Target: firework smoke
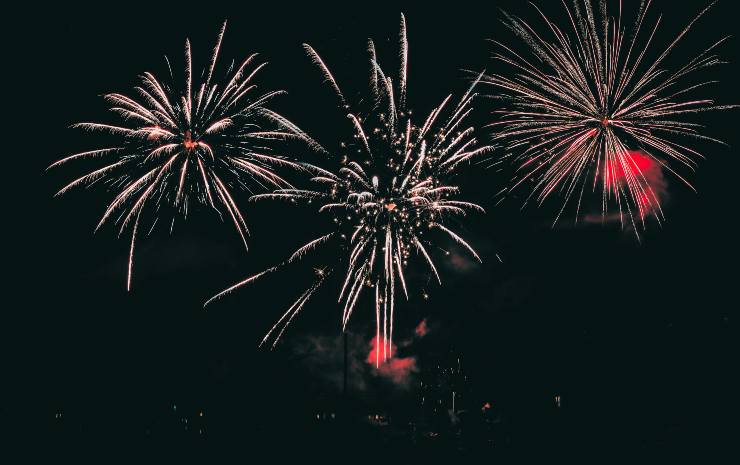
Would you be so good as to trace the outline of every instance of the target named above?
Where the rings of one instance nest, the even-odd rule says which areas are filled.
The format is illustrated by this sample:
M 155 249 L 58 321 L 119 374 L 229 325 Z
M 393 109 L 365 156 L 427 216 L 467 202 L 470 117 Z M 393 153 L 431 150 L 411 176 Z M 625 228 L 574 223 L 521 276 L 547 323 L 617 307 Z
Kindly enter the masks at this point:
M 413 337 L 405 338 L 400 342 L 401 352 L 408 354 L 399 358 L 399 352 L 394 344 L 393 356 L 384 363 L 376 365 L 376 351 L 383 351 L 384 343 L 375 336 L 370 340 L 358 333 L 349 332 L 345 341 L 344 335 L 328 336 L 305 335 L 295 339 L 291 342 L 293 353 L 303 360 L 310 372 L 328 386 L 337 391 L 343 390 L 344 366 L 343 352 L 345 342 L 347 346 L 347 371 L 349 388 L 354 391 L 366 391 L 378 381 L 387 386 L 402 390 L 410 388 L 413 384 L 414 376 L 419 373 L 417 358 L 414 354 L 414 344 L 424 337 L 418 328 L 427 328 L 425 319 L 418 324 Z
M 389 346 L 380 338 L 376 336 L 371 340 L 370 346 L 370 350 L 365 361 L 375 369 L 375 374 L 389 380 L 397 386 L 408 387 L 411 381 L 411 375 L 418 372 L 417 362 L 415 357 L 398 357 L 396 345 L 391 343 L 391 350 L 393 355 L 386 356 L 385 354 L 380 355 Z M 378 365 L 378 360 L 382 358 L 384 362 Z

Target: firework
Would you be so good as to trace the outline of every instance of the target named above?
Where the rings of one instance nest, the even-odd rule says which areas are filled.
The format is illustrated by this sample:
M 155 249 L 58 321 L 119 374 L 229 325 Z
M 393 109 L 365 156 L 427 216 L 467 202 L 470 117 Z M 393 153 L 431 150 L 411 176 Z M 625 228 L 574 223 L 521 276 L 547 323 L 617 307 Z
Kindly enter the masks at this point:
M 273 152 L 267 145 L 270 140 L 302 137 L 301 132 L 281 116 L 264 106 L 283 91 L 258 92 L 254 77 L 267 63 L 256 64 L 257 54 L 250 55 L 238 67 L 232 62 L 222 82 L 215 83 L 214 74 L 226 26 L 224 22 L 210 60 L 199 78 L 193 72 L 193 61 L 189 39 L 185 43 L 184 89 L 176 86 L 169 60 L 166 58 L 170 81 L 161 81 L 150 72 L 144 73 L 133 97 L 115 93 L 104 95 L 111 111 L 121 117 L 122 125 L 86 122 L 72 126 L 90 131 L 99 131 L 119 137 L 118 145 L 74 154 L 52 164 L 50 168 L 78 160 L 105 160 L 104 165 L 76 179 L 61 189 L 58 196 L 76 187 L 103 183 L 117 193 L 99 221 L 96 230 L 111 220 L 119 225 L 119 237 L 129 226 L 132 232 L 128 265 L 127 290 L 131 288 L 134 250 L 141 223 L 148 211 L 152 219 L 151 231 L 167 206 L 186 218 L 190 204 L 201 204 L 216 211 L 219 216 L 230 218 L 246 248 L 247 224 L 231 192 L 238 188 L 249 189 L 250 185 L 265 189 L 284 188 L 292 186 L 273 171 L 277 166 L 305 170 L 305 165 L 295 163 Z M 177 215 L 173 214 L 170 226 L 171 231 Z
M 475 84 L 454 104 L 450 95 L 419 124 L 414 122 L 406 104 L 408 48 L 405 20 L 402 15 L 400 34 L 400 71 L 395 82 L 378 66 L 373 41 L 367 42 L 370 61 L 370 97 L 362 100 L 371 107 L 365 112 L 355 111 L 348 103 L 337 81 L 318 53 L 309 45 L 303 46 L 337 96 L 353 134 L 350 140 L 340 143 L 337 171 L 324 170 L 314 178 L 315 189 L 281 189 L 251 198 L 310 202 L 320 205 L 319 211 L 333 216 L 335 229 L 301 247 L 283 263 L 236 284 L 212 298 L 216 299 L 284 265 L 294 262 L 316 247 L 334 246 L 338 252 L 338 260 L 317 270 L 317 279 L 282 316 L 263 339 L 262 344 L 273 338 L 274 345 L 294 318 L 332 272 L 341 273 L 338 301 L 342 307 L 342 326 L 344 330 L 364 290 L 375 297 L 376 339 L 383 342 L 376 352 L 376 363 L 391 357 L 396 295 L 401 293 L 408 298 L 405 272 L 411 258 L 419 258 L 441 284 L 441 280 L 430 252 L 435 243 L 435 235 L 446 235 L 480 261 L 474 249 L 447 224 L 450 219 L 483 209 L 474 203 L 457 200 L 458 187 L 448 182 L 460 167 L 487 153 L 491 148 L 478 143 L 466 121 L 471 111 Z
M 634 226 L 644 227 L 645 216 L 650 213 L 661 221 L 660 198 L 646 176 L 646 167 L 661 167 L 692 187 L 671 165 L 679 164 L 693 170 L 701 154 L 678 140 L 685 137 L 719 142 L 700 133 L 702 126 L 684 118 L 700 112 L 730 108 L 706 99 L 693 99 L 687 96 L 712 82 L 686 82 L 688 76 L 722 62 L 713 52 L 725 39 L 720 40 L 675 70 L 662 70 L 667 57 L 709 7 L 702 11 L 661 52 L 650 53 L 661 19 L 649 28 L 646 23 L 650 0 L 641 1 L 632 32 L 628 35 L 622 21 L 622 4 L 616 17 L 608 16 L 605 0 L 600 0 L 598 16 L 589 0 L 574 0 L 572 9 L 564 2 L 569 22 L 563 30 L 537 8 L 546 25 L 547 35 L 543 35 L 522 19 L 506 15 L 505 23 L 526 45 L 526 54 L 497 42 L 502 50 L 494 56 L 514 69 L 515 76 L 489 75 L 482 80 L 504 92 L 505 109 L 496 112 L 502 117 L 491 125 L 499 131 L 493 137 L 518 159 L 517 175 L 506 194 L 528 181 L 533 188 L 526 202 L 535 199 L 539 205 L 554 193 L 565 199 L 555 223 L 571 200 L 577 201 L 576 218 L 585 192 L 601 190 L 602 217 L 606 216 L 609 205 L 617 202 L 621 224 L 628 218 Z

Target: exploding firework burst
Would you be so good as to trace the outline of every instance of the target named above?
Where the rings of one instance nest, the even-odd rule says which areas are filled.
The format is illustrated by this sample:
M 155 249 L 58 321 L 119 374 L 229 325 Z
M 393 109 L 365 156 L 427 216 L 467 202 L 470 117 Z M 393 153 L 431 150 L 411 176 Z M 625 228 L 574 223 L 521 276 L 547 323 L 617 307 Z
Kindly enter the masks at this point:
M 377 63 L 374 43 L 368 42 L 371 66 L 370 81 L 370 110 L 362 113 L 352 110 L 332 73 L 312 47 L 304 45 L 309 56 L 320 69 L 337 96 L 353 130 L 351 141 L 341 143 L 338 171 L 325 170 L 312 179 L 317 187 L 309 190 L 279 189 L 272 193 L 257 195 L 253 199 L 276 199 L 311 202 L 320 205 L 319 211 L 332 215 L 336 229 L 302 246 L 283 263 L 244 280 L 213 297 L 211 301 L 304 256 L 310 250 L 333 243 L 339 252 L 338 261 L 316 270 L 317 279 L 282 316 L 262 340 L 263 344 L 273 337 L 273 346 L 306 303 L 333 271 L 341 272 L 338 302 L 343 305 L 342 324 L 345 328 L 364 290 L 374 294 L 377 340 L 382 341 L 382 350 L 376 350 L 377 364 L 391 356 L 396 293 L 402 292 L 408 298 L 405 271 L 412 257 L 418 255 L 441 285 L 441 280 L 430 253 L 436 234 L 446 235 L 479 260 L 479 256 L 471 246 L 447 224 L 450 219 L 483 209 L 476 204 L 455 199 L 460 189 L 448 182 L 461 166 L 487 153 L 490 147 L 478 143 L 466 121 L 472 109 L 473 85 L 456 104 L 448 97 L 419 125 L 414 123 L 406 104 L 408 47 L 405 20 L 402 15 L 400 35 L 400 69 L 397 82 L 385 74 Z
M 650 49 L 661 20 L 651 27 L 646 26 L 650 0 L 641 1 L 632 33 L 627 35 L 622 20 L 622 3 L 615 18 L 607 14 L 606 0 L 599 1 L 599 15 L 595 14 L 591 0 L 574 0 L 572 9 L 564 2 L 569 24 L 563 30 L 537 8 L 549 31 L 546 37 L 522 19 L 508 15 L 505 23 L 527 46 L 526 54 L 497 42 L 502 50 L 494 56 L 517 72 L 512 78 L 493 74 L 482 79 L 504 92 L 508 108 L 496 112 L 502 117 L 491 125 L 499 131 L 493 137 L 517 157 L 519 167 L 513 184 L 506 194 L 527 181 L 533 186 L 527 201 L 534 199 L 541 205 L 551 194 L 560 194 L 565 198 L 555 223 L 573 198 L 577 201 L 576 218 L 586 189 L 596 190 L 600 185 L 602 217 L 606 216 L 610 203 L 617 202 L 621 224 L 628 217 L 633 226 L 645 226 L 645 216 L 651 212 L 659 221 L 663 218 L 659 198 L 645 174 L 645 162 L 669 171 L 691 187 L 688 181 L 672 168 L 674 162 L 692 169 L 702 154 L 676 140 L 682 137 L 717 141 L 701 134 L 702 126 L 683 118 L 695 113 L 733 107 L 716 105 L 709 99 L 692 99 L 686 96 L 713 82 L 686 83 L 687 76 L 722 62 L 713 52 L 725 39 L 719 41 L 672 72 L 660 68 L 666 59 L 709 6 L 696 17 L 653 59 Z M 636 150 L 645 156 L 635 157 Z
M 247 225 L 231 193 L 236 188 L 250 189 L 250 185 L 266 189 L 283 188 L 292 186 L 274 171 L 275 167 L 307 168 L 274 153 L 267 145 L 270 140 L 302 137 L 300 131 L 284 118 L 266 108 L 265 104 L 283 91 L 258 93 L 254 78 L 267 63 L 255 64 L 257 54 L 250 55 L 237 67 L 232 63 L 222 82 L 215 83 L 214 74 L 226 26 L 225 22 L 220 31 L 211 59 L 199 78 L 193 74 L 193 63 L 189 39 L 185 43 L 184 88 L 178 88 L 167 59 L 170 82 L 160 81 L 150 72 L 144 72 L 132 98 L 115 92 L 104 96 L 112 111 L 124 121 L 122 126 L 87 122 L 73 125 L 84 130 L 105 132 L 119 137 L 119 145 L 75 154 L 53 163 L 50 168 L 76 160 L 105 159 L 106 164 L 67 184 L 56 195 L 60 195 L 76 187 L 104 183 L 117 193 L 98 223 L 96 230 L 112 219 L 120 226 L 119 235 L 128 227 L 132 229 L 128 267 L 127 290 L 131 288 L 134 248 L 146 206 L 152 215 L 152 229 L 167 206 L 186 217 L 191 204 L 202 204 L 231 219 L 246 248 Z M 171 231 L 176 215 L 172 214 Z

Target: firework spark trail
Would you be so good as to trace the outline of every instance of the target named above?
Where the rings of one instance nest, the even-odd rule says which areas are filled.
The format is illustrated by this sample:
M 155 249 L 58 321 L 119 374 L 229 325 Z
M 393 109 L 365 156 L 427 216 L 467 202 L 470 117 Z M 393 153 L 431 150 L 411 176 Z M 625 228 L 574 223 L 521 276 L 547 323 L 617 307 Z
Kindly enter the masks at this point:
M 111 111 L 122 118 L 123 126 L 89 122 L 73 125 L 86 130 L 104 132 L 121 137 L 119 146 L 80 152 L 57 161 L 48 168 L 57 167 L 73 161 L 94 159 L 107 160 L 106 165 L 74 180 L 61 189 L 56 195 L 61 195 L 75 187 L 103 183 L 118 192 L 100 220 L 96 231 L 118 213 L 119 237 L 129 224 L 133 224 L 128 265 L 127 290 L 131 288 L 135 242 L 140 234 L 139 226 L 145 206 L 151 206 L 152 230 L 163 206 L 172 207 L 186 218 L 190 203 L 204 204 L 223 218 L 224 210 L 232 221 L 246 249 L 247 224 L 232 194 L 234 189 L 248 189 L 246 181 L 251 181 L 256 187 L 270 189 L 292 187 L 289 183 L 273 171 L 277 167 L 316 172 L 308 165 L 293 161 L 272 151 L 267 145 L 271 140 L 296 139 L 316 145 L 287 119 L 267 109 L 264 105 L 283 91 L 272 91 L 256 96 L 254 77 L 267 63 L 250 68 L 257 54 L 247 57 L 236 69 L 232 63 L 222 82 L 214 83 L 214 75 L 226 27 L 224 22 L 201 82 L 194 78 L 190 40 L 185 43 L 185 77 L 184 90 L 178 89 L 173 79 L 171 83 L 160 81 L 150 71 L 141 75 L 141 85 L 135 88 L 135 98 L 116 93 L 104 95 Z
M 421 126 L 415 124 L 407 107 L 408 44 L 405 19 L 402 15 L 400 31 L 400 72 L 397 80 L 387 76 L 377 62 L 374 44 L 370 39 L 367 49 L 370 56 L 370 99 L 363 99 L 372 106 L 364 112 L 353 110 L 347 102 L 336 78 L 312 46 L 303 46 L 338 98 L 342 109 L 349 112 L 347 116 L 353 134 L 351 141 L 340 143 L 338 171 L 321 170 L 313 179 L 318 187 L 306 190 L 290 188 L 277 189 L 273 192 L 253 196 L 252 201 L 265 199 L 314 202 L 320 205 L 317 211 L 332 214 L 336 230 L 301 247 L 285 262 L 234 285 L 209 300 L 207 304 L 268 273 L 301 258 L 305 253 L 320 245 L 333 245 L 338 252 L 337 261 L 320 269 L 318 280 L 303 293 L 266 335 L 263 344 L 278 330 L 273 345 L 329 274 L 336 272 L 343 276 L 337 302 L 342 305 L 342 326 L 344 331 L 365 288 L 374 288 L 376 332 L 384 361 L 392 355 L 397 282 L 408 299 L 407 285 L 404 272 L 414 251 L 418 251 L 434 276 L 441 281 L 433 260 L 424 247 L 433 244 L 435 231 L 464 247 L 479 261 L 479 256 L 463 238 L 442 223 L 471 211 L 484 211 L 477 204 L 453 199 L 459 188 L 447 183 L 461 166 L 487 154 L 492 147 L 481 145 L 473 135 L 475 129 L 464 125 L 472 107 L 476 81 L 454 106 L 450 95 L 428 115 Z M 376 363 L 382 363 L 379 348 Z
M 662 213 L 658 198 L 643 172 L 630 155 L 636 148 L 691 187 L 690 183 L 669 165 L 672 160 L 693 170 L 700 153 L 673 140 L 677 136 L 720 142 L 700 133 L 701 125 L 685 121 L 680 118 L 693 113 L 737 107 L 733 105 L 717 105 L 710 99 L 687 99 L 685 94 L 714 82 L 684 83 L 685 77 L 703 69 L 722 63 L 712 51 L 726 39 L 721 39 L 672 73 L 659 68 L 680 41 L 712 5 L 700 12 L 653 61 L 647 58 L 661 19 L 646 34 L 644 25 L 651 1 L 642 0 L 631 37 L 622 24 L 622 4 L 616 17 L 607 16 L 606 0 L 600 0 L 599 24 L 591 0 L 574 0 L 572 9 L 563 1 L 569 20 L 568 28 L 562 29 L 535 6 L 552 37 L 545 37 L 522 19 L 507 15 L 505 23 L 526 45 L 527 53 L 520 53 L 502 43 L 494 41 L 502 49 L 494 57 L 512 68 L 515 74 L 512 78 L 496 74 L 486 76 L 481 80 L 503 91 L 508 108 L 497 112 L 502 118 L 490 125 L 497 130 L 493 138 L 518 158 L 519 168 L 509 193 L 527 181 L 533 183 L 532 191 L 525 204 L 534 198 L 540 205 L 554 193 L 564 195 L 563 205 L 555 219 L 555 224 L 571 199 L 577 197 L 576 220 L 586 188 L 592 178 L 592 191 L 601 183 L 602 216 L 606 216 L 610 201 L 617 201 L 621 224 L 625 224 L 624 207 L 633 225 L 638 221 L 644 227 L 644 218 L 649 212 L 662 221 Z M 625 176 L 614 176 L 619 171 Z

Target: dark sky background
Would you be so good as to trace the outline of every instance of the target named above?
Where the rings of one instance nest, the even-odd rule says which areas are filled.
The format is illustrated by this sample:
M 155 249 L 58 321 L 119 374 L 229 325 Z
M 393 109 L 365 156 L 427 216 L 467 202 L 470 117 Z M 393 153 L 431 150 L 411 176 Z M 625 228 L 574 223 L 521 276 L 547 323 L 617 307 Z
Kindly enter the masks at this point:
M 73 448 L 93 437 L 98 441 L 139 440 L 145 430 L 165 430 L 173 404 L 189 412 L 206 411 L 210 443 L 270 448 L 291 436 L 297 445 L 308 427 L 301 422 L 317 408 L 318 399 L 338 399 L 338 392 L 295 350 L 308 338 L 338 336 L 340 307 L 333 305 L 333 289 L 313 300 L 274 353 L 257 349 L 258 340 L 309 281 L 310 267 L 271 277 L 204 310 L 202 302 L 234 281 L 280 260 L 303 242 L 326 232 L 325 219 L 278 203 L 248 204 L 246 192 L 237 196 L 251 229 L 250 252 L 245 253 L 232 226 L 204 209 L 178 225 L 172 238 L 161 231 L 140 242 L 136 257 L 133 292 L 124 291 L 128 239 L 115 240 L 114 228 L 92 231 L 112 196 L 99 186 L 53 199 L 54 192 L 90 165 L 82 163 L 45 173 L 46 166 L 65 155 L 96 147 L 98 139 L 67 127 L 78 121 L 114 120 L 99 95 L 111 91 L 128 93 L 145 69 L 165 75 L 164 53 L 179 72 L 185 37 L 193 41 L 196 70 L 205 64 L 223 18 L 230 20 L 220 57 L 239 59 L 257 50 L 270 64 L 258 80 L 263 87 L 289 91 L 273 106 L 329 147 L 351 131 L 300 45 L 307 41 L 319 51 L 343 87 L 359 92 L 367 76 L 366 38 L 380 42 L 379 61 L 387 70 L 395 70 L 399 13 L 406 12 L 410 40 L 409 102 L 418 113 L 426 113 L 451 91 L 460 93 L 467 87 L 465 69 L 504 70 L 489 59 L 493 49 L 486 39 L 516 40 L 500 25 L 498 7 L 537 22 L 536 11 L 524 2 L 509 0 L 475 6 L 463 2 L 437 6 L 365 4 L 292 8 L 276 4 L 203 5 L 196 7 L 104 5 L 47 10 L 16 37 L 23 57 L 9 73 L 18 82 L 5 93 L 14 102 L 4 141 L 19 144 L 6 153 L 5 233 L 5 304 L 2 311 L 0 413 L 4 434 L 55 439 Z M 632 233 L 611 225 L 549 227 L 558 203 L 518 211 L 522 200 L 513 198 L 496 207 L 493 197 L 507 177 L 495 170 L 469 173 L 460 180 L 466 194 L 486 207 L 488 213 L 465 223 L 465 236 L 482 254 L 484 265 L 442 266 L 444 288 L 415 286 L 411 303 L 399 311 L 398 331 L 409 333 L 423 317 L 436 329 L 411 351 L 423 368 L 452 350 L 461 357 L 471 381 L 470 405 L 489 399 L 503 406 L 515 427 L 514 445 L 524 451 L 533 448 L 674 450 L 694 446 L 713 452 L 729 445 L 737 385 L 736 312 L 737 110 L 700 116 L 709 134 L 727 142 L 729 147 L 695 142 L 707 158 L 690 177 L 699 194 L 670 178 L 663 227 L 651 221 L 639 244 Z M 692 53 L 737 30 L 735 3 L 722 0 L 701 22 L 667 63 L 675 66 Z M 701 74 L 722 80 L 705 94 L 721 103 L 737 103 L 738 39 L 732 38 L 719 52 L 732 63 Z M 654 52 L 692 18 L 705 2 L 654 1 L 652 17 L 666 13 Z M 413 392 L 399 393 L 380 385 L 351 393 L 356 411 L 382 410 L 400 402 L 414 402 Z M 360 308 L 350 326 L 352 334 L 370 340 L 373 313 Z M 554 394 L 562 395 L 566 415 L 554 425 L 551 406 Z M 563 11 L 553 3 L 545 9 L 559 19 Z M 62 410 L 66 418 L 61 428 L 53 416 Z M 310 445 L 330 444 L 333 438 L 323 437 Z M 421 303 L 424 289 L 432 298 Z M 487 111 L 496 103 L 480 102 Z

